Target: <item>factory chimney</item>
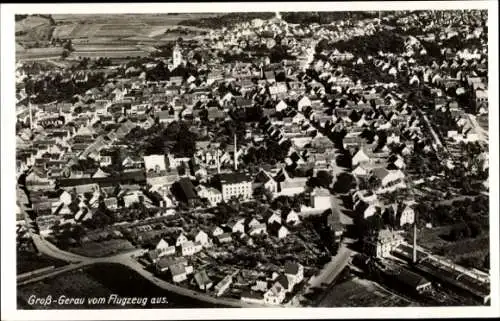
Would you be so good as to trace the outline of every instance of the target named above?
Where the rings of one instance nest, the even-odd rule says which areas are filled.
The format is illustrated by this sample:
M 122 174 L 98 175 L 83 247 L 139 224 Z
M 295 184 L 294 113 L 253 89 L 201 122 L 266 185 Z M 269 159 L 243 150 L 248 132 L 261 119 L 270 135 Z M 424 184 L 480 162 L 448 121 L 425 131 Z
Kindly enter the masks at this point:
M 413 227 L 413 263 L 416 263 L 417 261 L 417 226 L 416 222 L 414 222 Z
M 237 157 L 237 136 L 235 132 L 234 137 L 234 168 L 236 172 L 238 168 Z
M 30 100 L 28 101 L 29 107 L 28 105 L 29 111 L 29 118 L 30 124 L 30 128 L 32 131 L 34 127 L 33 124 L 32 107 L 31 101 L 29 97 L 28 99 Z
M 217 149 L 216 159 L 217 167 L 217 173 L 220 174 L 220 160 L 219 149 Z

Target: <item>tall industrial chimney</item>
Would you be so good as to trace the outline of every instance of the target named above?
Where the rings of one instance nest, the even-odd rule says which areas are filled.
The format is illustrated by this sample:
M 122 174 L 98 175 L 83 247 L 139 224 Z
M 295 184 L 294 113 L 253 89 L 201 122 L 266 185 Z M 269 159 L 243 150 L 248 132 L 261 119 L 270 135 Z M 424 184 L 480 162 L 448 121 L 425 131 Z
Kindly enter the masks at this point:
M 237 136 L 235 132 L 234 137 L 234 168 L 236 172 L 238 168 L 237 155 Z
M 219 149 L 217 149 L 216 156 L 217 169 L 217 173 L 220 174 L 220 160 Z
M 417 226 L 416 222 L 414 222 L 413 235 L 413 263 L 416 263 L 417 261 Z
M 32 105 L 30 100 L 28 97 L 29 101 L 29 107 L 28 105 L 29 110 L 29 114 L 30 128 L 32 130 L 34 126 L 33 125 L 32 109 Z

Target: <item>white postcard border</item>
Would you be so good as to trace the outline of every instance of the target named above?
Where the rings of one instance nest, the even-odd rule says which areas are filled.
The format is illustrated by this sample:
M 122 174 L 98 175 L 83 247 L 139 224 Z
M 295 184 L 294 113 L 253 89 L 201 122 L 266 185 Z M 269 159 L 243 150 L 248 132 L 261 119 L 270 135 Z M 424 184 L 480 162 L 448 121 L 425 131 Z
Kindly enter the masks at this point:
M 131 3 L 85 4 L 81 3 L 59 4 L 2 4 L 1 11 L 1 126 L 1 259 L 1 304 L 2 318 L 8 320 L 131 319 L 244 319 L 337 318 L 413 318 L 426 317 L 439 318 L 462 317 L 491 317 L 500 315 L 499 280 L 499 219 L 498 158 L 499 152 L 498 129 L 498 5 L 496 1 L 437 1 L 407 2 L 399 1 L 386 3 L 376 2 L 308 2 L 294 3 L 275 2 L 243 3 L 173 3 L 163 4 Z M 488 9 L 489 73 L 489 104 L 496 107 L 489 110 L 490 146 L 490 226 L 491 306 L 487 307 L 385 308 L 300 308 L 230 309 L 176 309 L 154 310 L 57 310 L 40 311 L 16 310 L 16 258 L 14 222 L 15 194 L 15 88 L 13 79 L 15 63 L 14 50 L 14 14 L 39 13 L 155 13 L 180 12 L 226 12 L 303 11 L 340 11 L 454 9 Z

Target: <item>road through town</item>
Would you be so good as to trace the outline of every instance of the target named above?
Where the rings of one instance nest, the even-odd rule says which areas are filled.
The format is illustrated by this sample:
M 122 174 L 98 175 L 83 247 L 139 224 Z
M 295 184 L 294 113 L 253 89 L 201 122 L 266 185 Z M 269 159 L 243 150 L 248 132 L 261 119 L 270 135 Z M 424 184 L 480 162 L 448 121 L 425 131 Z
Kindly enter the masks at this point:
M 146 270 L 135 258 L 144 251 L 141 249 L 134 250 L 129 252 L 107 257 L 99 258 L 93 258 L 77 255 L 60 249 L 51 243 L 47 241 L 33 230 L 32 228 L 28 228 L 31 236 L 38 251 L 48 256 L 62 260 L 70 263 L 70 264 L 47 273 L 40 275 L 35 275 L 30 278 L 24 278 L 21 282 L 18 278 L 19 284 L 17 285 L 22 285 L 38 281 L 77 269 L 94 264 L 105 263 L 112 263 L 124 265 L 126 266 L 157 286 L 165 290 L 187 297 L 218 305 L 225 305 L 229 307 L 244 307 L 248 308 L 257 307 L 266 307 L 266 305 L 260 304 L 252 304 L 235 299 L 225 298 L 215 298 L 207 294 L 181 287 L 170 283 L 156 277 L 153 273 Z M 27 208 L 26 203 L 21 201 L 21 209 L 24 214 L 26 222 L 29 226 L 32 221 L 28 214 L 31 209 Z

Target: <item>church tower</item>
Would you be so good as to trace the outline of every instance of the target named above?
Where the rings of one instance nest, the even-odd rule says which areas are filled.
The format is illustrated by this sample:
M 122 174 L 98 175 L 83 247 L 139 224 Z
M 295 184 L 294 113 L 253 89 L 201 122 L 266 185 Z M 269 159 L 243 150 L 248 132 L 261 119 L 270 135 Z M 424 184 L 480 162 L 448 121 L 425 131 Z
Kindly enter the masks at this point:
M 173 59 L 172 57 L 173 63 L 173 67 L 174 69 L 181 65 L 182 61 L 182 54 L 179 46 L 176 42 L 176 44 L 173 49 Z

